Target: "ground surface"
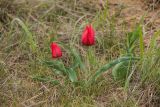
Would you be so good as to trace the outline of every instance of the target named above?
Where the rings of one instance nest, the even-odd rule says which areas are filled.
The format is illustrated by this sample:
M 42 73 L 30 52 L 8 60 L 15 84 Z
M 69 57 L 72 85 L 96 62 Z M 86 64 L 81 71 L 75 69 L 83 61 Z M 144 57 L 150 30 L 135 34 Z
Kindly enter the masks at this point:
M 6 26 L 0 29 L 4 34 L 6 36 L 3 40 L 0 46 L 0 66 L 2 69 L 2 75 L 0 78 L 0 106 L 5 107 L 48 107 L 52 106 L 59 107 L 105 107 L 159 107 L 160 103 L 159 88 L 160 85 L 154 81 L 149 81 L 143 86 L 138 87 L 140 78 L 138 75 L 133 78 L 135 79 L 127 92 L 123 90 L 119 83 L 115 83 L 112 79 L 108 74 L 104 75 L 105 78 L 100 82 L 94 85 L 90 89 L 86 89 L 81 86 L 75 88 L 73 85 L 68 82 L 64 81 L 66 77 L 52 75 L 51 71 L 46 67 L 44 67 L 38 62 L 39 60 L 36 56 L 29 51 L 22 42 L 20 36 L 25 34 L 16 23 L 13 28 Z M 56 36 L 53 34 L 63 35 L 60 39 L 60 41 L 64 41 L 67 43 L 69 37 L 73 35 L 73 41 L 78 41 L 77 38 L 82 31 L 82 28 L 85 24 L 82 19 L 88 15 L 89 18 L 94 19 L 92 17 L 96 16 L 96 12 L 103 10 L 104 0 L 81 0 L 78 4 L 74 3 L 78 8 L 76 11 L 75 7 L 68 0 L 60 2 L 55 0 L 55 3 L 57 3 L 57 7 L 55 6 L 41 5 L 43 3 L 47 1 L 43 0 L 36 0 L 38 1 L 29 0 L 28 4 L 33 8 L 25 10 L 29 13 L 25 16 L 18 15 L 27 25 L 34 35 L 38 35 L 36 39 L 39 44 L 41 50 L 39 53 L 40 58 L 44 58 L 49 57 L 50 59 L 50 54 L 47 50 L 48 42 L 51 37 Z M 142 0 L 109 0 L 108 4 L 110 17 L 114 16 L 114 29 L 118 38 L 111 37 L 115 35 L 108 36 L 111 29 L 106 29 L 110 23 L 105 21 L 104 24 L 97 27 L 97 35 L 104 35 L 104 41 L 107 45 L 104 52 L 98 49 L 97 56 L 98 64 L 92 65 L 86 64 L 94 72 L 98 68 L 96 65 L 100 66 L 105 64 L 108 60 L 116 58 L 119 54 L 119 49 L 110 47 L 113 45 L 117 44 L 117 41 L 121 40 L 126 32 L 133 30 L 136 24 L 139 23 L 144 15 L 144 25 L 143 23 L 144 30 L 143 32 L 145 37 L 144 41 L 146 46 L 148 46 L 150 39 L 154 32 L 160 29 L 160 8 L 155 8 L 155 9 Z M 49 84 L 40 82 L 33 81 L 30 76 L 37 73 L 51 75 L 55 78 L 60 80 L 62 86 L 53 86 Z M 78 44 L 77 47 L 86 56 L 85 50 L 82 46 Z M 66 63 L 66 66 L 69 62 L 69 58 L 65 58 L 65 54 L 63 59 Z M 23 3 L 24 1 L 17 0 L 18 3 Z M 13 39 L 9 36 L 16 37 Z M 42 9 L 42 12 L 37 10 Z M 40 6 L 43 7 L 39 9 Z M 125 28 L 122 26 L 125 25 Z M 86 7 L 90 6 L 90 8 Z
M 130 28 L 135 25 L 135 23 L 139 22 L 144 15 L 145 18 L 145 26 L 143 27 L 148 28 L 144 31 L 145 33 L 145 37 L 146 35 L 145 39 L 146 45 L 149 38 L 149 36 L 151 36 L 152 35 L 154 31 L 158 30 L 160 27 L 160 10 L 159 8 L 155 9 L 154 10 L 151 6 L 147 5 L 147 3 L 143 0 L 112 0 L 108 2 L 111 4 L 110 8 L 111 6 L 111 11 L 116 10 L 114 11 L 118 11 L 117 8 L 120 8 L 122 6 L 123 9 L 122 9 L 119 17 L 117 17 L 118 23 L 122 24 L 125 21 L 128 25 L 129 29 Z

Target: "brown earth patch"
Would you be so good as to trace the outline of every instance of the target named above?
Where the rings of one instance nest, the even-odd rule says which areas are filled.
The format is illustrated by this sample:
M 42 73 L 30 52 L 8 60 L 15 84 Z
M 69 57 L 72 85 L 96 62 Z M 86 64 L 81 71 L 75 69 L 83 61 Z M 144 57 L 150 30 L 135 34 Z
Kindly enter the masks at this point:
M 141 19 L 144 15 L 144 22 L 143 27 L 145 28 L 144 31 L 145 41 L 144 41 L 146 45 L 147 45 L 151 37 L 155 31 L 160 30 L 160 8 L 158 8 L 151 10 L 149 6 L 148 7 L 148 3 L 150 3 L 150 1 L 138 0 L 113 0 L 109 1 L 109 6 L 112 14 L 118 14 L 116 18 L 117 20 L 117 24 L 120 25 L 125 23 L 128 27 L 132 29 L 132 27 L 134 27 L 136 23 L 140 22 Z M 151 2 L 154 3 L 158 3 L 156 2 Z M 160 4 L 157 4 L 158 7 Z

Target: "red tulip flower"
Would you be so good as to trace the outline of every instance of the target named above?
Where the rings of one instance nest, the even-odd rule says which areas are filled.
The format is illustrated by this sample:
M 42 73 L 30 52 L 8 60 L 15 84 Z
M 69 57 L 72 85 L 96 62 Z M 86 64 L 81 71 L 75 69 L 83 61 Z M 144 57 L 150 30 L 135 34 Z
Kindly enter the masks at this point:
M 95 32 L 92 26 L 91 25 L 87 25 L 82 34 L 82 36 L 81 41 L 83 45 L 90 46 L 95 44 Z
M 62 56 L 62 52 L 60 47 L 55 43 L 51 43 L 50 47 L 51 49 L 52 54 L 52 58 L 58 58 Z

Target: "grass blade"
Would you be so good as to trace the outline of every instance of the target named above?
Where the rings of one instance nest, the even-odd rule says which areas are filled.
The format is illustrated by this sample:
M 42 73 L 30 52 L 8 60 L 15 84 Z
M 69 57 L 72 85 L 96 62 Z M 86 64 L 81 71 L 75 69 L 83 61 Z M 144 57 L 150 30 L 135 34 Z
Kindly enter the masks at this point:
M 36 51 L 36 47 L 37 47 L 32 34 L 29 30 L 27 26 L 23 23 L 24 22 L 19 19 L 19 18 L 15 18 L 14 20 L 13 18 L 12 25 L 13 27 L 13 23 L 16 22 L 20 25 L 25 32 L 27 36 L 26 38 L 26 42 L 29 43 L 30 47 L 30 49 L 33 51 L 31 52 L 35 52 Z
M 139 31 L 140 40 L 139 38 L 140 46 L 140 52 L 141 60 L 144 56 L 144 42 L 143 44 L 144 39 L 142 31 Z

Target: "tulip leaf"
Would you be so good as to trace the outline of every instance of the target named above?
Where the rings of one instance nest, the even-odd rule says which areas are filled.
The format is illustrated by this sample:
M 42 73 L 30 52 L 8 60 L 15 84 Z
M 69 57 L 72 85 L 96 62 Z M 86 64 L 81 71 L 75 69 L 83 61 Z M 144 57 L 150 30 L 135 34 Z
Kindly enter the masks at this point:
M 139 60 L 139 58 L 135 57 L 122 57 L 120 58 L 119 58 L 115 60 L 114 60 L 107 64 L 103 66 L 95 72 L 95 74 L 90 78 L 88 83 L 90 84 L 94 82 L 102 73 L 107 72 L 108 72 L 110 68 L 122 62 L 128 61 Z
M 32 76 L 31 78 L 34 80 L 42 82 L 50 83 L 54 85 L 56 85 L 60 84 L 58 80 L 54 80 L 50 77 L 40 76 Z
M 81 58 L 79 54 L 74 47 L 73 49 L 72 47 L 71 52 L 72 56 L 73 54 L 74 60 L 72 67 L 74 69 L 78 67 L 79 65 L 80 67 L 80 68 L 84 70 L 84 65 Z
M 71 68 L 67 70 L 68 72 L 69 80 L 70 78 L 71 82 L 77 82 L 77 75 L 75 71 Z
M 48 43 L 52 43 L 52 42 L 57 40 L 55 39 L 57 38 L 53 37 L 51 39 L 50 37 L 50 42 Z
M 122 80 L 122 81 L 126 79 L 129 74 L 129 69 L 131 65 L 129 64 L 132 62 L 128 61 L 124 61 L 126 62 L 121 62 L 114 66 L 112 70 L 112 73 L 114 80 Z
M 133 32 L 130 32 L 128 33 L 127 46 L 129 52 L 133 52 L 135 45 L 136 42 L 139 38 L 140 40 L 140 38 L 142 34 L 142 28 L 139 24 Z
M 61 61 L 42 61 L 44 65 L 45 65 L 51 68 L 52 70 L 53 71 L 57 74 L 66 74 L 67 73 L 66 69 L 64 65 Z

